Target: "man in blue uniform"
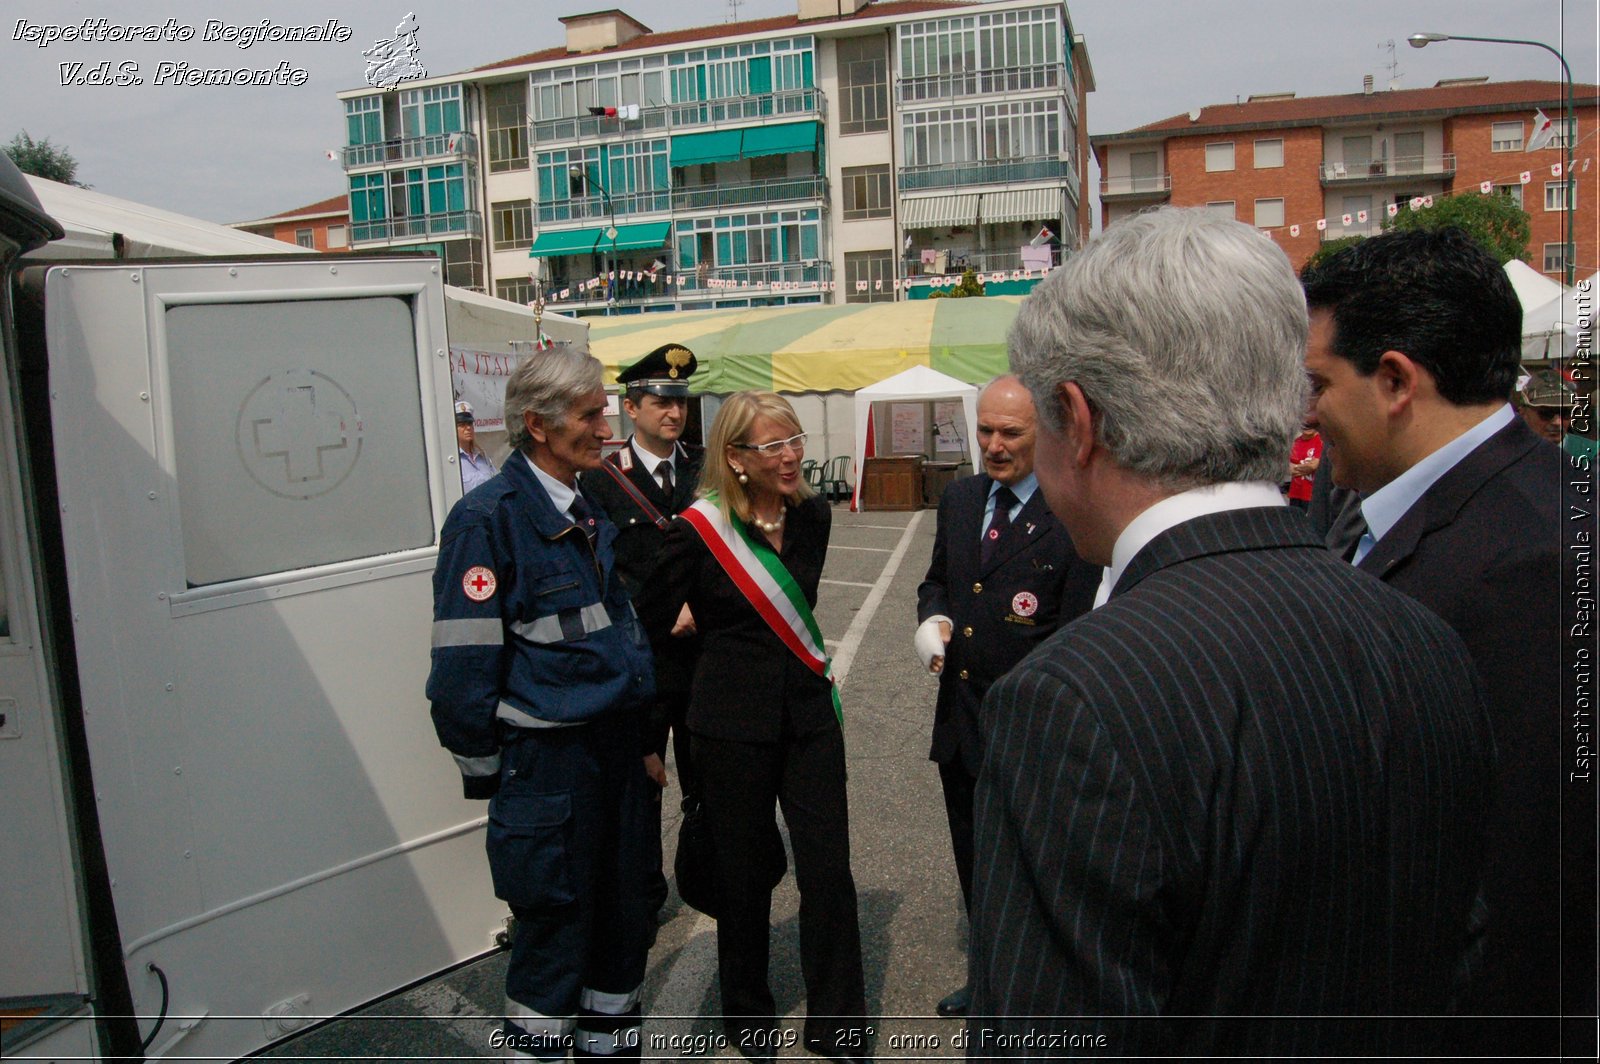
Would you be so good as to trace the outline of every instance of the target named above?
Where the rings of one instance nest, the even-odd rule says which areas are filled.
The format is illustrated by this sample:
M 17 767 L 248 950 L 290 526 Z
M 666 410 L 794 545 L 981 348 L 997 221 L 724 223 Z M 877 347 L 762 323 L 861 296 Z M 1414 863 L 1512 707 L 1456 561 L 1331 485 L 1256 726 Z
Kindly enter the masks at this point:
M 581 489 L 617 526 L 616 569 L 631 597 L 637 596 L 652 574 L 665 542 L 667 522 L 694 502 L 704 449 L 685 445 L 681 439 L 688 419 L 689 381 L 698 364 L 693 352 L 681 345 L 665 343 L 619 373 L 617 382 L 624 387 L 623 408 L 633 423 L 634 432 L 599 468 L 582 474 Z M 679 616 L 671 651 L 656 654 L 656 695 L 647 717 L 647 746 L 664 760 L 670 731 L 681 792 L 686 798 L 694 793 L 695 784 L 685 726 L 694 660 L 700 646 L 687 605 Z M 652 893 L 658 911 L 668 898 L 666 875 L 659 871 L 653 877 Z
M 661 764 L 652 756 L 642 765 L 642 713 L 654 691 L 651 653 L 613 562 L 616 531 L 576 490 L 577 474 L 597 466 L 608 434 L 600 362 L 587 355 L 560 348 L 533 356 L 518 367 L 508 382 L 504 411 L 513 453 L 498 476 L 457 503 L 444 524 L 435 579 L 432 666 L 427 688 L 436 729 L 461 769 L 467 798 L 490 798 L 487 849 L 495 891 L 517 917 L 507 978 L 506 1024 L 498 1040 L 512 1059 L 563 1060 L 570 1045 L 576 1055 L 639 1056 L 640 992 L 654 920 L 648 897 L 650 871 L 659 867 L 659 840 L 650 813 Z
M 938 763 L 957 870 L 965 905 L 970 913 L 973 869 L 973 795 L 982 753 L 977 711 L 989 687 L 1061 625 L 1090 609 L 1103 570 L 1079 559 L 1069 536 L 1047 507 L 1034 472 L 1035 408 L 1027 389 L 1014 377 L 1002 375 L 983 389 L 977 407 L 977 433 L 985 472 L 954 483 L 942 494 L 931 564 L 918 592 L 917 649 L 925 667 L 940 676 L 930 759 Z M 969 990 L 964 986 L 937 1003 L 940 1016 L 964 1015 L 968 1010 Z

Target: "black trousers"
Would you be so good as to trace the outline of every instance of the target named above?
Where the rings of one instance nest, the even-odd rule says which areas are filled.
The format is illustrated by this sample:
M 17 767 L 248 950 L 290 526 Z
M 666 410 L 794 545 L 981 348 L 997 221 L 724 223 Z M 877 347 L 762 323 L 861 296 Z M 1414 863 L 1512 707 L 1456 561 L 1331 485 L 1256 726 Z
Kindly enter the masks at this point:
M 956 868 L 966 910 L 970 913 L 971 907 L 974 854 L 974 800 L 976 779 L 965 768 L 959 756 L 949 762 L 938 764 Z
M 741 1033 L 774 1027 L 776 1006 L 768 982 L 771 894 L 764 868 L 750 859 L 774 828 L 774 805 L 781 807 L 794 853 L 794 867 L 800 897 L 799 918 L 801 965 L 807 994 L 806 1045 L 826 1055 L 848 1041 L 844 1032 L 862 1027 L 865 1005 L 856 892 L 849 862 L 849 837 L 843 733 L 836 727 L 766 745 L 692 736 L 692 755 L 717 853 L 719 886 L 718 953 L 722 1005 L 731 1040 Z
M 657 697 L 647 717 L 647 744 L 665 762 L 670 733 L 675 768 L 681 793 L 686 797 L 696 792 L 697 784 L 694 773 L 688 732 L 685 725 L 688 703 L 687 690 Z M 669 899 L 668 877 L 658 861 L 657 866 L 651 875 L 648 889 L 652 913 L 659 913 Z M 663 812 L 662 791 L 653 793 L 653 812 L 656 834 L 660 837 Z

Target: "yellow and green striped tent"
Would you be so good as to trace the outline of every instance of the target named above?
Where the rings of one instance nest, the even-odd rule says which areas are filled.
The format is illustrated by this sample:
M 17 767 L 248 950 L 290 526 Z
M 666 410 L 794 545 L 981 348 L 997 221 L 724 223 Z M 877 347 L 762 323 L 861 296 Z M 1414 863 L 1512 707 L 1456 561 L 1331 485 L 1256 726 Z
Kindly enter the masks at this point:
M 981 383 L 1006 370 L 1005 338 L 1021 301 L 1018 295 L 832 306 L 815 305 L 665 313 L 590 318 L 590 349 L 606 367 L 607 383 L 614 383 L 616 374 L 664 343 L 681 343 L 695 352 L 699 365 L 690 385 L 693 393 L 727 394 L 751 388 L 786 392 L 855 391 L 919 364 L 969 383 Z

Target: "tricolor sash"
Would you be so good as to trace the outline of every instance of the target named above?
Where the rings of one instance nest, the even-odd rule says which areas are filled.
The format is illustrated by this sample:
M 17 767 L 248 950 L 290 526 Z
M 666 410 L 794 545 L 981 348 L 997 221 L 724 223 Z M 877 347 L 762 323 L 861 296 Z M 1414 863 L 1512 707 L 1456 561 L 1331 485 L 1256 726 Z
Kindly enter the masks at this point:
M 821 631 L 797 583 L 772 548 L 751 538 L 743 522 L 724 515 L 712 499 L 699 499 L 679 515 L 696 531 L 733 583 L 776 635 L 813 673 L 828 680 L 836 716 L 842 724 L 842 710 L 838 689 L 831 675 L 831 661 L 824 651 Z

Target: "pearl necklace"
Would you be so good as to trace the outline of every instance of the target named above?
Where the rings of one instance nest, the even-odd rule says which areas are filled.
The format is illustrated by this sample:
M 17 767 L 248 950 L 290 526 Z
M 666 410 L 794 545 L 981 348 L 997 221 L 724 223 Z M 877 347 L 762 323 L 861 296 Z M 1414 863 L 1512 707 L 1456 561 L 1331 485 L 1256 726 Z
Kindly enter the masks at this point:
M 765 533 L 775 533 L 784 527 L 786 513 L 780 508 L 777 518 L 771 522 L 764 521 L 752 511 L 751 518 L 754 524 Z

